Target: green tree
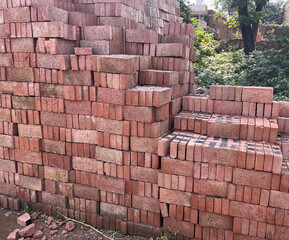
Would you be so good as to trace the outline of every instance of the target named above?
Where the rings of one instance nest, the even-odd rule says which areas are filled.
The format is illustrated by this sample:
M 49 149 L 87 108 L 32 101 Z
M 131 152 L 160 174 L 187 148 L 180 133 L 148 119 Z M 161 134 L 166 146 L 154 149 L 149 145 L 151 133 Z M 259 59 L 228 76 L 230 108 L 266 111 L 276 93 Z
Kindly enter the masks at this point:
M 260 20 L 263 14 L 263 10 L 269 0 L 215 0 L 215 4 L 221 11 L 226 13 L 227 16 L 237 16 L 237 20 L 241 28 L 242 35 L 244 44 L 244 50 L 246 54 L 255 51 L 255 42 L 259 25 Z
M 261 18 L 261 23 L 265 25 L 272 24 L 277 24 L 281 25 L 283 23 L 284 15 L 284 10 L 283 5 L 284 7 L 284 1 L 281 1 L 276 3 L 274 2 L 269 2 L 264 8 L 264 15 L 262 19 Z
M 183 22 L 188 24 L 192 23 L 191 20 L 191 8 L 189 6 L 189 2 L 184 0 L 178 0 L 178 1 L 180 4 L 181 17 L 183 18 Z

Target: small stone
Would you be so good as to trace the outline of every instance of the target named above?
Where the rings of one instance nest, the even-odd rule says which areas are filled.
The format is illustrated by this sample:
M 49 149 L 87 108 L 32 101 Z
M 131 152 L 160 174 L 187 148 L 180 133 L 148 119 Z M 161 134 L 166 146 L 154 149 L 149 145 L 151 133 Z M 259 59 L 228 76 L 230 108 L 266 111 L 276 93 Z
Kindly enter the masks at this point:
M 52 223 L 48 228 L 52 230 L 54 230 L 58 228 L 58 225 L 56 223 Z
M 7 240 L 16 240 L 20 237 L 19 233 L 20 229 L 16 229 L 12 232 L 11 232 L 7 238 Z
M 54 218 L 49 216 L 47 220 L 47 225 L 50 225 L 54 219 Z
M 58 231 L 59 230 L 53 230 L 49 233 L 52 235 L 56 234 Z
M 66 234 L 62 236 L 65 238 L 69 237 L 69 234 Z
M 24 228 L 19 231 L 20 236 L 25 237 L 29 237 L 33 235 L 35 233 L 36 229 L 34 222 L 33 224 L 31 224 Z
M 62 235 L 65 235 L 68 231 L 64 229 L 62 232 Z
M 17 218 L 17 223 L 22 226 L 25 227 L 32 223 L 30 215 L 27 213 L 24 214 Z
M 7 217 L 8 217 L 13 213 L 11 212 L 6 212 L 4 215 Z
M 70 232 L 71 230 L 72 232 L 75 228 L 75 223 L 72 221 L 68 221 L 65 226 L 65 229 Z
M 36 220 L 38 218 L 39 214 L 38 212 L 33 212 L 31 215 L 32 220 Z
M 34 233 L 33 238 L 37 239 L 40 238 L 41 238 L 45 235 L 44 234 L 41 230 L 38 230 Z
M 47 239 L 45 235 L 44 235 L 41 240 L 46 240 Z

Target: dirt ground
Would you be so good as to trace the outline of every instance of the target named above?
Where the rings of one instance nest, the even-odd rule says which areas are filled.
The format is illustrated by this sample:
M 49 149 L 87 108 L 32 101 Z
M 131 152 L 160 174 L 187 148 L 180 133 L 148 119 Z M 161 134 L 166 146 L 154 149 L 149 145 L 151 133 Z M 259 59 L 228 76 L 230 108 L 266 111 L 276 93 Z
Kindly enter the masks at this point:
M 108 238 L 106 238 L 87 227 L 80 224 L 76 223 L 74 231 L 68 232 L 64 232 L 66 222 L 64 220 L 55 218 L 51 221 L 52 218 L 44 214 L 39 213 L 37 218 L 35 220 L 31 220 L 35 223 L 37 229 L 41 230 L 45 237 L 39 238 L 37 239 L 49 239 L 58 240 L 69 239 L 67 240 L 92 239 L 103 240 Z M 20 229 L 24 228 L 17 224 L 17 218 L 23 214 L 23 212 L 18 212 L 7 210 L 0 208 L 0 240 L 6 240 L 9 234 L 16 229 Z M 125 236 L 117 232 L 113 231 L 98 229 L 103 233 L 109 237 L 115 239 L 127 239 L 146 240 L 147 238 L 132 236 Z M 52 224 L 53 225 L 58 227 L 55 229 L 51 228 Z M 24 238 L 27 239 L 36 239 L 34 238 Z M 29 214 L 32 216 L 32 213 Z

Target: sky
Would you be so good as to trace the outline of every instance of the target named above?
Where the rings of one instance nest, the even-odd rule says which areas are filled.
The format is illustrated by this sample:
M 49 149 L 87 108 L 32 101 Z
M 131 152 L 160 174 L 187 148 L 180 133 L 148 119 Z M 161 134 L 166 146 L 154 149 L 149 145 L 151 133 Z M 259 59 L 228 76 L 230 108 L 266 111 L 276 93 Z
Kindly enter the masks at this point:
M 207 5 L 209 9 L 213 9 L 214 7 L 214 0 L 204 0 L 206 5 Z M 281 0 L 270 0 L 270 2 L 278 2 Z M 192 3 L 195 3 L 197 1 L 195 0 L 188 0 Z

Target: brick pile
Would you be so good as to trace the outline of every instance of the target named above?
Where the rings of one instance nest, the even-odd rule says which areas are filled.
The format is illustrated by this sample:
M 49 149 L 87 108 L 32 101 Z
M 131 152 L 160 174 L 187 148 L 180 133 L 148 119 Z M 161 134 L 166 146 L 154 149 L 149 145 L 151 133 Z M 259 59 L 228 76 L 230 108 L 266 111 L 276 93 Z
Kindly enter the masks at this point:
M 194 30 L 192 26 L 180 23 L 180 10 L 178 1 L 166 0 L 162 1 L 126 0 L 111 1 L 103 0 L 0 0 L 0 95 L 0 198 L 2 207 L 18 210 L 28 204 L 31 208 L 54 214 L 58 212 L 73 218 L 82 220 L 96 227 L 115 230 L 136 235 L 157 236 L 162 234 L 162 217 L 160 213 L 158 177 L 160 166 L 160 159 L 157 153 L 158 139 L 172 128 L 173 118 L 180 110 L 182 97 L 194 90 L 193 60 L 195 53 L 193 49 Z
M 288 222 L 289 214 L 289 171 L 288 167 L 289 149 L 289 135 L 284 133 L 289 115 L 289 102 L 273 102 L 273 88 L 220 86 L 210 86 L 210 96 L 193 94 L 183 97 L 183 111 L 174 117 L 174 125 L 175 131 L 158 141 L 158 153 L 161 158 L 161 170 L 158 175 L 158 184 L 160 188 L 160 206 L 163 219 L 163 227 L 165 231 L 178 234 L 186 238 L 207 239 L 289 239 L 289 226 Z
M 188 238 L 217 238 L 224 239 L 258 237 L 276 238 L 288 235 L 288 175 L 288 157 L 289 107 L 288 102 L 273 102 L 273 88 L 211 86 L 210 96 L 189 95 L 194 92 L 194 30 L 191 24 L 180 24 L 180 11 L 177 1 L 127 0 L 1 0 L 0 5 L 0 95 L 0 200 L 2 207 L 18 210 L 28 204 L 31 208 L 53 214 L 58 212 L 100 228 L 111 229 L 136 235 L 159 236 L 166 230 Z

